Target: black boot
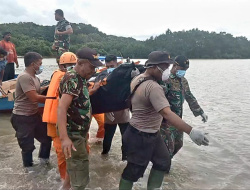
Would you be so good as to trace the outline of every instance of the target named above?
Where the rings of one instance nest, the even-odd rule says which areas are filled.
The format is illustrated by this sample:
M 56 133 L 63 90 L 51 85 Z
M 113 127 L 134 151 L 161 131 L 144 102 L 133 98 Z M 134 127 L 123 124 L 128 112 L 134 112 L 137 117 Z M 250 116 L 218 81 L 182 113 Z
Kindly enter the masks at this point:
M 49 143 L 41 143 L 39 151 L 39 156 L 37 157 L 45 159 L 49 159 L 50 155 L 51 146 L 51 142 L 47 142 Z
M 22 150 L 22 154 L 23 166 L 25 167 L 29 167 L 33 166 L 33 163 L 32 152 L 23 152 Z

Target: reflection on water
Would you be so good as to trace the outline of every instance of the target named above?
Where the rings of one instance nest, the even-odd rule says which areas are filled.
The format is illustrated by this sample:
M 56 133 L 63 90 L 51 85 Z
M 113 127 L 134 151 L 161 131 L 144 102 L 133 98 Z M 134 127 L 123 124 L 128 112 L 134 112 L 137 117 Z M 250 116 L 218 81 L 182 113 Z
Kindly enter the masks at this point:
M 209 134 L 210 143 L 209 147 L 201 147 L 194 145 L 186 134 L 184 141 L 184 147 L 173 160 L 173 164 L 169 175 L 166 174 L 163 185 L 163 189 L 176 189 L 180 190 L 197 189 L 219 189 L 223 190 L 232 189 L 249 189 L 250 185 L 250 155 L 248 150 L 250 145 L 249 137 L 250 133 L 248 122 L 250 111 L 250 81 L 247 79 L 250 74 L 250 60 L 191 60 L 187 76 L 192 91 L 201 106 L 209 117 L 208 123 L 202 123 L 200 117 L 194 117 L 189 109 L 187 104 L 184 105 L 184 120 L 193 126 L 199 129 L 206 130 Z M 46 167 L 38 165 L 33 168 L 33 171 L 25 171 L 22 166 L 20 150 L 14 135 L 14 131 L 9 122 L 10 113 L 5 114 L 0 113 L 0 189 L 57 189 L 61 186 L 59 176 L 56 166 L 56 156 L 53 150 L 51 156 L 51 164 Z M 114 138 L 109 156 L 101 156 L 101 145 L 93 143 L 97 128 L 97 124 L 94 120 L 91 126 L 90 137 L 91 152 L 90 153 L 90 180 L 89 189 L 117 189 L 122 171 L 127 163 L 121 161 L 120 136 L 118 129 Z M 45 71 L 41 76 L 42 79 L 48 79 L 56 66 L 53 59 L 45 59 L 43 62 Z M 149 166 L 143 178 L 134 185 L 134 189 L 145 189 L 148 175 L 151 166 Z M 37 161 L 37 148 L 33 154 L 36 163 Z M 22 59 L 19 61 L 22 66 Z M 18 72 L 23 68 L 21 67 Z

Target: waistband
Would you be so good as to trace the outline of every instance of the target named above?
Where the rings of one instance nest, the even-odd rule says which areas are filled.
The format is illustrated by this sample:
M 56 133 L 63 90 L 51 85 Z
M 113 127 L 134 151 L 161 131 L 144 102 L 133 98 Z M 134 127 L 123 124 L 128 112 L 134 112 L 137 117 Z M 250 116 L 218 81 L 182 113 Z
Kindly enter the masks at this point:
M 68 136 L 73 135 L 79 135 L 85 138 L 86 138 L 87 134 L 86 132 L 82 131 L 71 131 L 67 130 Z
M 40 113 L 38 112 L 34 113 L 36 114 L 28 115 L 22 115 L 16 114 L 12 112 L 13 117 L 14 116 L 21 117 L 28 117 L 26 118 L 31 117 L 41 117 Z
M 141 131 L 137 129 L 131 125 L 129 123 L 129 126 L 128 126 L 133 133 L 139 134 L 139 135 L 148 137 L 153 136 L 157 136 L 158 132 L 158 131 L 155 133 L 148 133 Z

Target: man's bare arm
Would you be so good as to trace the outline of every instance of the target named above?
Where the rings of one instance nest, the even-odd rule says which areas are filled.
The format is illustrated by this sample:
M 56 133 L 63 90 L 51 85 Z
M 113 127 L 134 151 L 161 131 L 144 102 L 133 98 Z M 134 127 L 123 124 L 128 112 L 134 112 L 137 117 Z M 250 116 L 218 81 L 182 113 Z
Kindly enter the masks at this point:
M 65 31 L 61 32 L 57 30 L 56 29 L 56 34 L 59 35 L 61 35 L 72 34 L 73 32 L 72 26 L 71 28 L 69 28 Z

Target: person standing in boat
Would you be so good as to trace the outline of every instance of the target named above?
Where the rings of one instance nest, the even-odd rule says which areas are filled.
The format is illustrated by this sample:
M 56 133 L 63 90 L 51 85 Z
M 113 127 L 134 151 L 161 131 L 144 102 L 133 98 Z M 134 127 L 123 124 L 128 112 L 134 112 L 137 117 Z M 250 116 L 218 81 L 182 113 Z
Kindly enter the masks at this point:
M 103 150 L 101 154 L 105 155 L 106 153 L 107 155 L 110 150 L 111 146 L 113 137 L 115 133 L 117 126 L 118 125 L 120 129 L 121 136 L 123 135 L 128 125 L 129 120 L 130 118 L 129 109 L 126 109 L 122 110 L 113 112 L 105 113 L 104 123 L 104 127 L 105 133 L 103 143 Z M 114 55 L 107 55 L 105 59 L 105 62 L 107 69 L 108 72 L 112 72 L 117 66 L 118 68 L 117 57 Z M 125 160 L 126 158 L 125 152 L 123 151 L 123 147 L 122 150 L 122 160 Z
M 173 67 L 172 67 L 170 76 L 168 80 L 162 83 L 162 86 L 164 90 L 165 95 L 169 101 L 171 110 L 182 119 L 183 109 L 183 105 L 185 99 L 189 106 L 195 117 L 197 116 L 201 116 L 203 122 L 207 122 L 208 117 L 203 110 L 199 105 L 195 97 L 191 92 L 187 79 L 184 77 L 186 72 L 189 67 L 189 61 L 184 55 L 180 55 L 175 57 Z M 183 132 L 177 129 L 166 120 L 164 119 L 161 126 L 161 134 L 169 150 L 171 158 L 182 148 L 183 144 Z
M 70 24 L 64 17 L 64 13 L 61 9 L 57 9 L 56 11 L 55 9 L 55 20 L 58 21 L 58 22 L 55 28 L 54 41 L 53 46 L 52 44 L 52 49 L 57 51 L 57 56 L 59 56 L 59 57 L 65 52 L 69 51 L 70 45 L 70 34 L 74 33 L 73 32 L 73 30 Z
M 131 99 L 132 109 L 132 117 L 129 125 L 123 136 L 124 145 L 123 145 L 127 155 L 127 164 L 122 174 L 119 186 L 119 190 L 131 190 L 133 186 L 133 182 L 136 182 L 139 178 L 143 176 L 149 162 L 153 163 L 148 180 L 147 187 L 148 190 L 152 190 L 158 188 L 160 188 L 164 177 L 164 174 L 169 171 L 171 163 L 171 159 L 167 148 L 159 132 L 161 123 L 163 118 L 167 119 L 173 125 L 178 129 L 188 134 L 192 140 L 194 142 L 198 145 L 208 145 L 209 141 L 202 132 L 196 130 L 184 122 L 181 118 L 171 111 L 169 103 L 165 96 L 163 89 L 157 82 L 158 81 L 166 80 L 169 76 L 169 67 L 173 62 L 168 53 L 163 51 L 155 51 L 150 53 L 146 62 L 146 71 L 133 79 L 131 83 L 131 92 L 135 91 Z
M 0 48 L 0 86 L 2 86 L 2 82 L 4 73 L 4 70 L 6 65 L 7 59 L 6 61 L 7 53 L 1 46 Z
M 3 40 L 0 41 L 0 46 L 8 53 L 7 56 L 7 62 L 4 73 L 3 80 L 4 81 L 10 80 L 15 78 L 15 70 L 14 63 L 16 64 L 16 68 L 20 67 L 17 59 L 17 55 L 16 51 L 15 46 L 12 42 L 10 42 L 11 37 L 11 33 L 10 32 L 6 32 L 4 33 L 3 34 Z
M 47 130 L 46 123 L 42 122 L 42 118 L 38 111 L 38 103 L 44 103 L 47 96 L 40 95 L 40 80 L 36 75 L 40 74 L 43 70 L 42 63 L 42 56 L 35 52 L 29 52 L 24 55 L 25 70 L 18 76 L 16 84 L 15 94 L 15 98 L 13 111 L 11 117 L 11 121 L 12 125 L 15 130 L 18 143 L 22 151 L 22 158 L 24 167 L 29 167 L 33 166 L 33 160 L 32 153 L 35 149 L 34 142 L 34 137 L 41 143 L 38 157 L 39 157 L 41 163 L 48 163 L 50 155 L 51 143 L 51 138 L 47 136 Z
M 57 125 L 58 123 L 59 134 L 62 145 L 62 149 L 64 153 L 66 159 L 67 171 L 69 175 L 72 189 L 77 190 L 83 190 L 87 185 L 89 181 L 89 165 L 88 152 L 86 147 L 87 145 L 87 137 L 90 125 L 92 115 L 91 112 L 91 105 L 89 97 L 89 93 L 87 85 L 87 80 L 91 78 L 94 73 L 96 68 L 102 66 L 102 63 L 99 61 L 98 56 L 95 50 L 88 48 L 84 48 L 80 50 L 76 54 L 78 59 L 75 67 L 67 72 L 64 76 L 60 84 L 59 91 L 59 97 L 60 97 L 58 109 L 58 118 Z

